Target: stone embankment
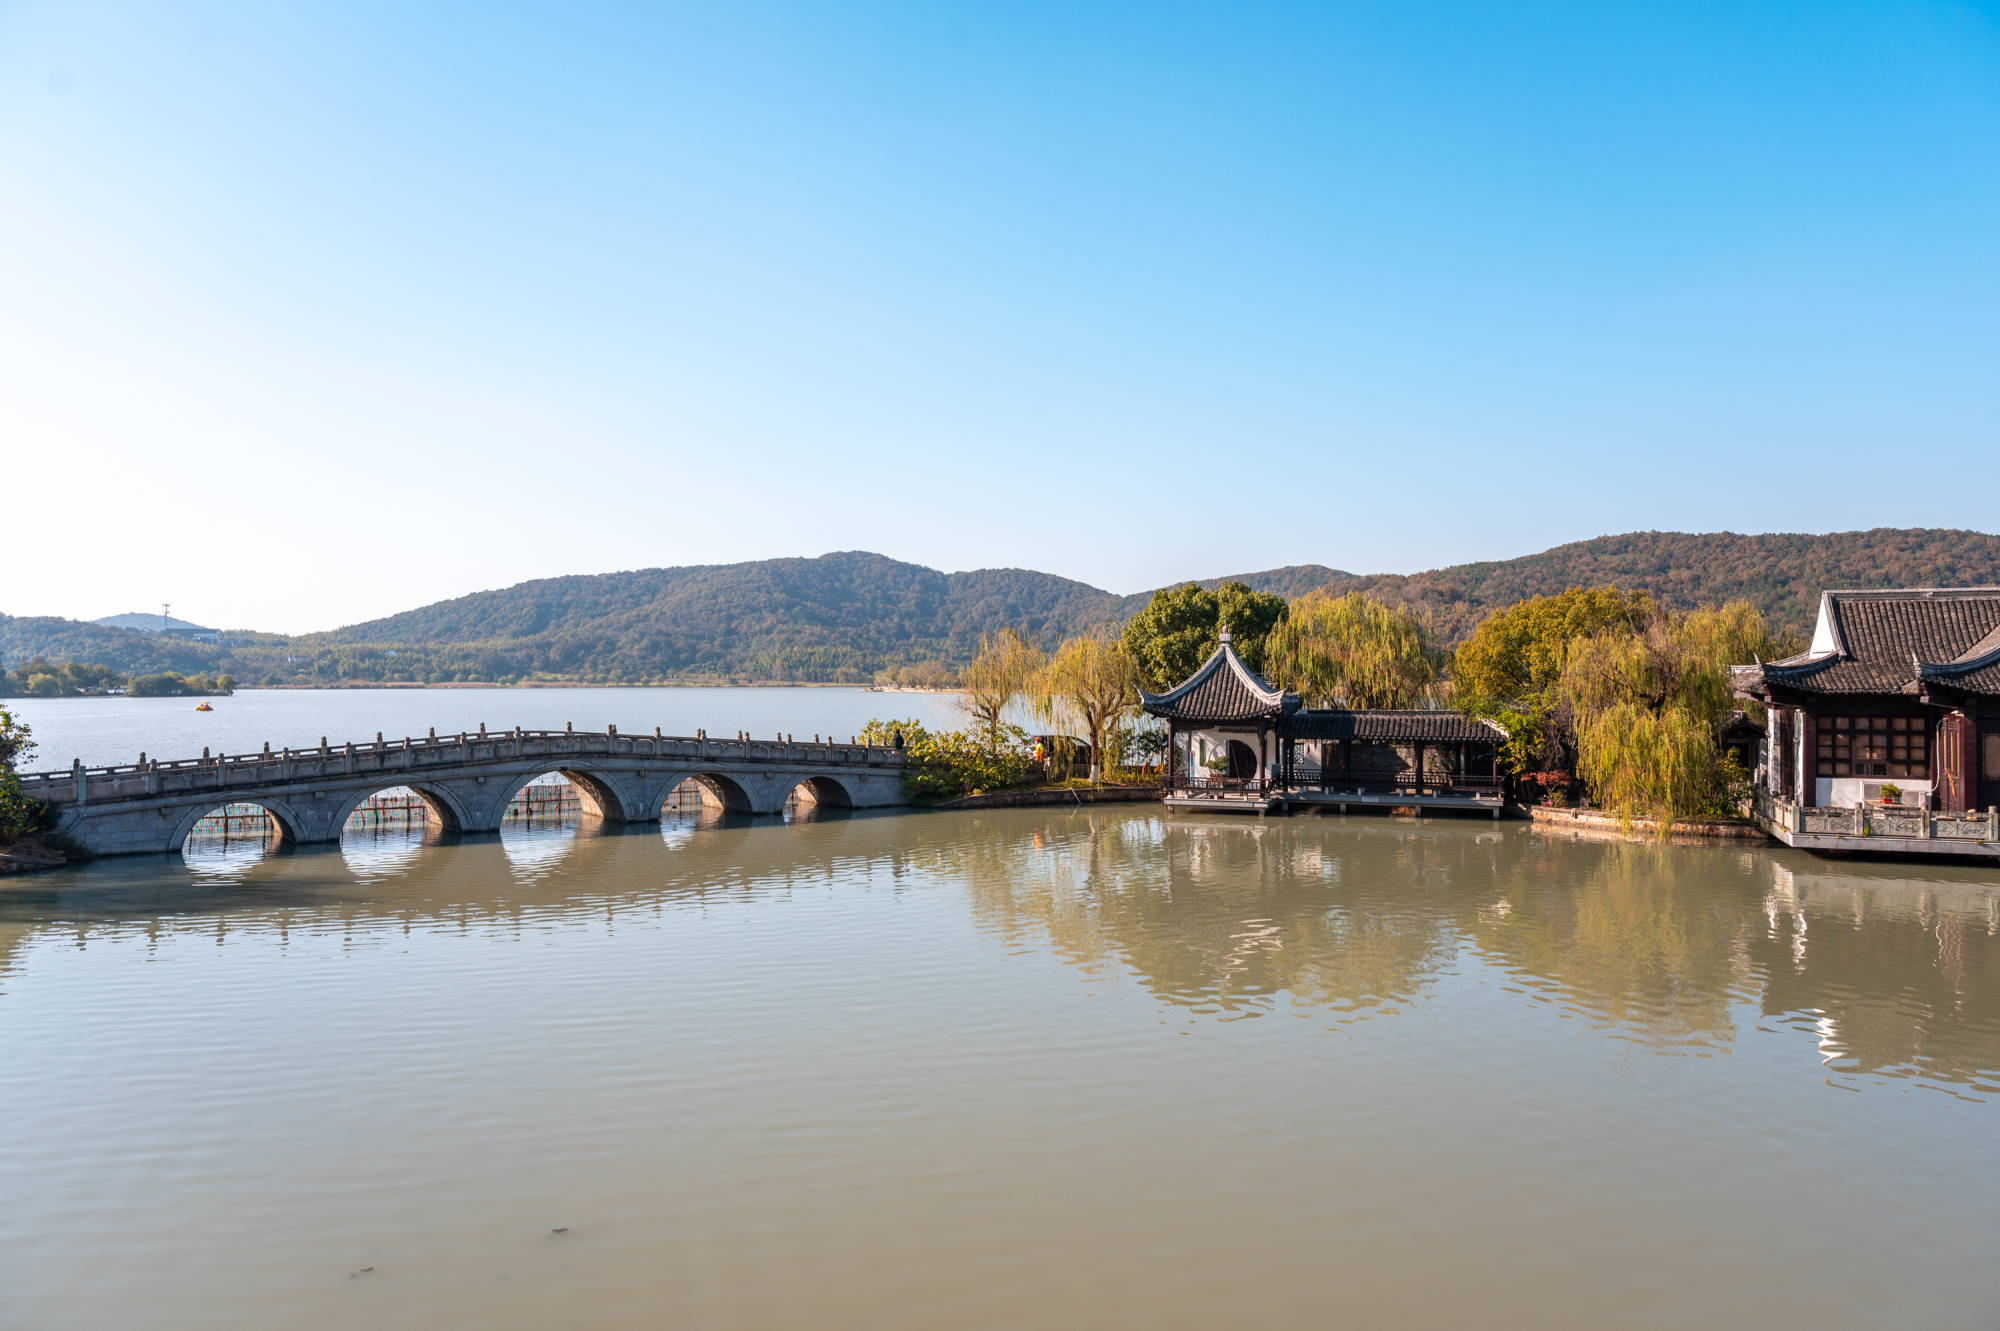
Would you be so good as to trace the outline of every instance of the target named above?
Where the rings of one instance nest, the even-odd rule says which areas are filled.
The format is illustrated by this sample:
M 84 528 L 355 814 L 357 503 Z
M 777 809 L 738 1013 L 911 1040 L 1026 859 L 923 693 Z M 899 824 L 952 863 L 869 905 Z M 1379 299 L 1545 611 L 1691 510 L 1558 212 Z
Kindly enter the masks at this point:
M 945 810 L 1053 806 L 1078 806 L 1111 803 L 1156 802 L 1162 797 L 1162 787 L 1154 786 L 1111 786 L 1092 789 L 1055 788 L 1003 791 L 966 796 L 929 806 L 933 809 Z
M 29 837 L 0 848 L 0 876 L 58 868 L 74 862 L 72 857 L 59 848 L 46 844 L 37 837 Z
M 1626 823 L 1613 814 L 1599 810 L 1534 806 L 1527 810 L 1531 819 L 1539 828 L 1582 838 L 1607 839 L 1658 840 L 1660 824 L 1652 818 L 1635 818 Z M 1747 820 L 1676 821 L 1666 839 L 1676 842 L 1727 841 L 1760 842 L 1770 840 L 1763 831 Z

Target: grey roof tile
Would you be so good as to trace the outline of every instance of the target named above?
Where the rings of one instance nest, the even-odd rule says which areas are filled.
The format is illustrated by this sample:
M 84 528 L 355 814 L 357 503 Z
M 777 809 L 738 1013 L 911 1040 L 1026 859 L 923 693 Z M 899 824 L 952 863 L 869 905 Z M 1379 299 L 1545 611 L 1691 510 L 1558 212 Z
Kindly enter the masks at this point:
M 1298 712 L 1284 721 L 1280 733 L 1292 738 L 1330 740 L 1349 739 L 1400 742 L 1495 744 L 1507 739 L 1507 731 L 1495 722 L 1453 711 L 1414 709 L 1377 709 L 1371 710 L 1321 709 Z
M 1773 682 L 1797 691 L 1836 694 L 1917 693 L 1920 679 L 1938 681 L 1968 692 L 2000 693 L 2000 588 L 1898 590 L 1894 591 L 1833 591 L 1824 594 L 1822 612 L 1832 628 L 1834 649 L 1736 670 L 1739 686 Z
M 1230 722 L 1275 719 L 1296 711 L 1301 704 L 1298 696 L 1274 687 L 1242 663 L 1225 633 L 1218 648 L 1192 676 L 1181 684 L 1159 695 L 1141 691 L 1141 705 L 1148 714 L 1185 722 Z

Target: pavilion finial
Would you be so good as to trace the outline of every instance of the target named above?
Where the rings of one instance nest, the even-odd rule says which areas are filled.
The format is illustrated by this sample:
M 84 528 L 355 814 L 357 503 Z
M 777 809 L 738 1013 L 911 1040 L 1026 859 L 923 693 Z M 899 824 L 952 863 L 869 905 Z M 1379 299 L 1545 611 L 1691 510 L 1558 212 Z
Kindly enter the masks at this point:
M 1229 629 L 1225 627 L 1220 632 L 1218 638 L 1218 642 L 1220 646 L 1228 646 L 1231 642 L 1231 634 Z

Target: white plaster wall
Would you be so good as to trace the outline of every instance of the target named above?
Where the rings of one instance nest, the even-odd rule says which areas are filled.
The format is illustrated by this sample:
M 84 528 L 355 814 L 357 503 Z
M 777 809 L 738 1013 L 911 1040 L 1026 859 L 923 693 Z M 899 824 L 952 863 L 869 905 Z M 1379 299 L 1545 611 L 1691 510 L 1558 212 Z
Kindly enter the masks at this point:
M 1880 803 L 1880 787 L 1885 784 L 1896 784 L 1902 792 L 1899 803 L 1919 808 L 1926 803 L 1934 784 L 1928 780 L 1875 777 L 1859 778 L 1821 778 L 1816 779 L 1816 803 L 1822 807 L 1851 808 L 1862 803 Z
M 1177 761 L 1177 766 L 1190 772 L 1204 768 L 1205 759 L 1227 751 L 1230 741 L 1242 742 L 1255 752 L 1259 748 L 1257 732 L 1217 729 L 1204 729 L 1184 732 L 1189 746 L 1182 750 L 1186 762 Z M 1259 765 L 1264 776 L 1272 775 L 1282 760 L 1282 742 L 1274 731 L 1265 735 Z

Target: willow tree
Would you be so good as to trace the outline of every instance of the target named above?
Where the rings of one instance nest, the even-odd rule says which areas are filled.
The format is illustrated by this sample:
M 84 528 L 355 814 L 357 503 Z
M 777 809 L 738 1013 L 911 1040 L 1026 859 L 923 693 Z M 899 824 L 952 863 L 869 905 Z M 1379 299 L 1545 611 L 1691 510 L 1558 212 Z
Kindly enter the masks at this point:
M 1314 707 L 1407 708 L 1426 696 L 1436 681 L 1439 661 L 1422 618 L 1409 607 L 1394 607 L 1359 591 L 1336 597 L 1316 591 L 1293 602 L 1286 617 L 1271 628 L 1264 645 L 1266 671 Z
M 1574 588 L 1556 595 L 1530 598 L 1490 614 L 1455 651 L 1451 669 L 1453 703 L 1462 710 L 1498 721 L 1510 735 L 1501 752 L 1508 765 L 1518 773 L 1547 769 L 1568 769 L 1574 761 L 1574 732 L 1558 695 L 1558 683 L 1573 643 L 1595 635 L 1639 632 L 1657 612 L 1648 593 L 1610 588 Z
M 1131 655 L 1120 642 L 1096 634 L 1066 640 L 1037 672 L 1027 692 L 1033 714 L 1058 729 L 1073 728 L 1082 730 L 1091 750 L 1091 783 L 1101 783 L 1104 762 L 1112 740 L 1120 736 L 1122 722 L 1136 705 L 1140 674 Z
M 1004 713 L 1014 700 L 1024 694 L 1045 663 L 1041 651 L 1025 641 L 1010 627 L 982 636 L 976 657 L 960 674 L 964 706 L 989 749 L 999 746 Z
M 1739 600 L 1722 607 L 1680 614 L 1656 610 L 1639 623 L 1590 635 L 1569 644 L 1553 692 L 1569 714 L 1575 735 L 1578 771 L 1601 806 L 1626 818 L 1648 814 L 1658 819 L 1663 836 L 1678 819 L 1729 811 L 1732 784 L 1740 780 L 1719 737 L 1734 708 L 1727 667 L 1761 656 L 1784 655 L 1788 645 L 1774 638 L 1757 609 Z
M 1667 835 L 1676 821 L 1706 813 L 1721 812 L 1726 789 L 1725 763 L 1713 725 L 1693 709 L 1675 705 L 1657 709 L 1633 702 L 1619 702 L 1578 726 L 1578 771 L 1600 806 L 1626 820 L 1639 816 L 1655 817 L 1660 835 Z

